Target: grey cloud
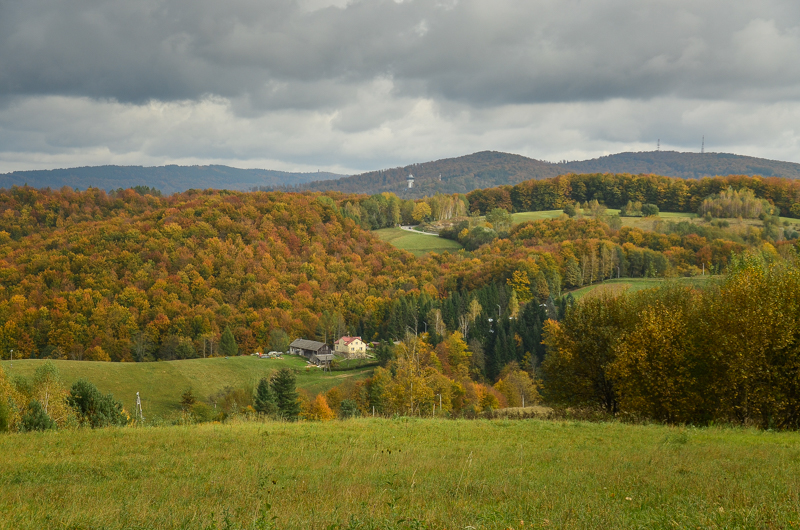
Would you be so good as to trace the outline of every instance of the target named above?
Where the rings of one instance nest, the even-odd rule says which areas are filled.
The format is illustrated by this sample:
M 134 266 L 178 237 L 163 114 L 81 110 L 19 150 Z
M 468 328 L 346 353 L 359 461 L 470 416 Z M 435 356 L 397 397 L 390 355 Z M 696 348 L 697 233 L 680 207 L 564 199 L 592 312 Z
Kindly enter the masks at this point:
M 463 0 L 459 2 L 368 0 L 326 6 L 326 2 L 279 0 L 78 0 L 66 3 L 60 0 L 0 1 L 0 95 L 71 95 L 141 103 L 150 100 L 199 99 L 210 94 L 230 98 L 239 112 L 257 112 L 278 108 L 332 108 L 357 102 L 356 90 L 380 78 L 392 78 L 397 95 L 458 101 L 477 106 L 671 96 L 693 98 L 759 100 L 798 99 L 800 91 L 800 4 L 794 1 L 704 1 Z

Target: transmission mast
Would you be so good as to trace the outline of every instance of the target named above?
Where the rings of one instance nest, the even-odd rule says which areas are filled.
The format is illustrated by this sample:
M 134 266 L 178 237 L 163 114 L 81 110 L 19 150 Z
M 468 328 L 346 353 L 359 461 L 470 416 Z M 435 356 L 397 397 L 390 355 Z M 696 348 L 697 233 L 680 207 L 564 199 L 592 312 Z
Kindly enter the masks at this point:
M 701 154 L 704 154 L 704 136 L 703 134 L 701 145 Z
M 657 144 L 657 151 L 660 151 L 660 139 L 658 139 Z

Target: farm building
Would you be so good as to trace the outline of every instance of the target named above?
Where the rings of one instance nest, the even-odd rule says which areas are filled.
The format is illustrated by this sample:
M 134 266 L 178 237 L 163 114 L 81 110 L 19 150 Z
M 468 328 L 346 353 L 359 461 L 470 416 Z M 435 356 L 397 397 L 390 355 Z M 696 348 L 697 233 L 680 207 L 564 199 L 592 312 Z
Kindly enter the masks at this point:
M 366 344 L 362 341 L 361 337 L 354 337 L 344 336 L 335 342 L 334 346 L 335 352 L 349 358 L 362 358 L 366 357 Z
M 297 339 L 289 345 L 289 353 L 303 356 L 310 361 L 318 365 L 325 364 L 329 364 L 333 357 L 333 352 L 328 345 L 320 342 L 303 339 Z

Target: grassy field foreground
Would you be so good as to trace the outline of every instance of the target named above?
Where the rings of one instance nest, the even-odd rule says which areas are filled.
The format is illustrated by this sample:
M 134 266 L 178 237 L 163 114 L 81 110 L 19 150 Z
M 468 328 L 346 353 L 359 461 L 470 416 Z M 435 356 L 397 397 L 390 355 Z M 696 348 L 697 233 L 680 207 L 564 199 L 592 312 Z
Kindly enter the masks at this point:
M 800 440 L 798 434 L 720 428 L 690 429 L 655 426 L 549 421 L 475 421 L 362 419 L 324 423 L 256 423 L 93 430 L 0 435 L 0 529 L 42 528 L 103 529 L 142 528 L 293 528 L 302 529 L 357 528 L 798 528 L 800 505 Z

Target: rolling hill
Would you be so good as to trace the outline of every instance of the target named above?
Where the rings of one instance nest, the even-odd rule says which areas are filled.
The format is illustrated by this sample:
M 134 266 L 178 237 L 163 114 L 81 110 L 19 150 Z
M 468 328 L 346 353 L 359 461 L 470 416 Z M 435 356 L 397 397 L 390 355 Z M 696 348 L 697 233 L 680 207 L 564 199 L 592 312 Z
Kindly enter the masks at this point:
M 418 198 L 438 193 L 466 193 L 475 189 L 516 184 L 525 180 L 550 178 L 566 173 L 609 173 L 654 174 L 685 178 L 700 178 L 706 176 L 748 175 L 775 176 L 796 179 L 800 178 L 800 164 L 724 153 L 687 153 L 662 151 L 615 154 L 590 160 L 555 163 L 537 160 L 514 154 L 487 151 L 459 157 L 370 172 L 334 180 L 320 180 L 302 185 L 304 189 L 374 194 L 384 192 L 393 192 L 404 198 Z M 407 188 L 407 178 L 411 173 L 415 180 L 413 189 Z
M 706 176 L 749 175 L 773 176 L 800 179 L 800 164 L 724 153 L 688 153 L 661 151 L 614 154 L 590 160 L 553 163 L 501 152 L 485 151 L 464 156 L 373 171 L 351 176 L 325 172 L 297 173 L 258 169 L 241 169 L 220 165 L 198 166 L 103 166 L 48 170 L 22 171 L 0 174 L 0 189 L 27 184 L 32 187 L 58 189 L 65 186 L 81 189 L 95 187 L 107 190 L 147 185 L 168 194 L 194 189 L 222 189 L 244 191 L 256 189 L 267 190 L 298 188 L 303 190 L 374 194 L 384 192 L 393 192 L 406 199 L 428 196 L 438 193 L 467 193 L 475 189 L 516 184 L 525 180 L 551 178 L 566 173 L 610 173 L 653 174 L 685 178 L 700 178 Z M 416 179 L 412 190 L 407 188 L 407 179 L 410 174 Z
M 372 369 L 368 367 L 345 371 L 326 373 L 316 368 L 306 369 L 307 364 L 302 357 L 286 355 L 283 359 L 261 359 L 251 356 L 203 358 L 147 363 L 118 363 L 64 360 L 54 360 L 62 381 L 68 389 L 78 379 L 86 379 L 94 384 L 104 393 L 112 393 L 131 414 L 135 411 L 136 393 L 140 391 L 145 417 L 167 419 L 180 414 L 180 394 L 188 388 L 192 388 L 199 401 L 213 403 L 213 395 L 226 387 L 245 388 L 252 392 L 260 378 L 269 378 L 281 368 L 290 368 L 296 375 L 298 388 L 306 390 L 312 396 L 339 384 L 362 379 L 371 375 Z M 46 361 L 34 359 L 23 359 L 12 362 L 0 360 L 0 368 L 9 376 L 32 377 L 37 368 Z
M 185 166 L 170 165 L 153 167 L 131 166 L 104 166 L 49 170 L 19 171 L 0 175 L 0 188 L 10 188 L 14 185 L 21 186 L 25 184 L 35 188 L 45 188 L 58 189 L 65 186 L 81 189 L 96 187 L 109 191 L 114 189 L 138 186 L 149 186 L 160 190 L 166 194 L 185 191 L 189 189 L 222 189 L 244 191 L 254 188 L 272 188 L 294 186 L 322 179 L 336 179 L 343 176 L 337 174 L 324 172 L 306 173 L 296 173 L 257 169 L 241 169 L 220 165 L 198 166 Z

